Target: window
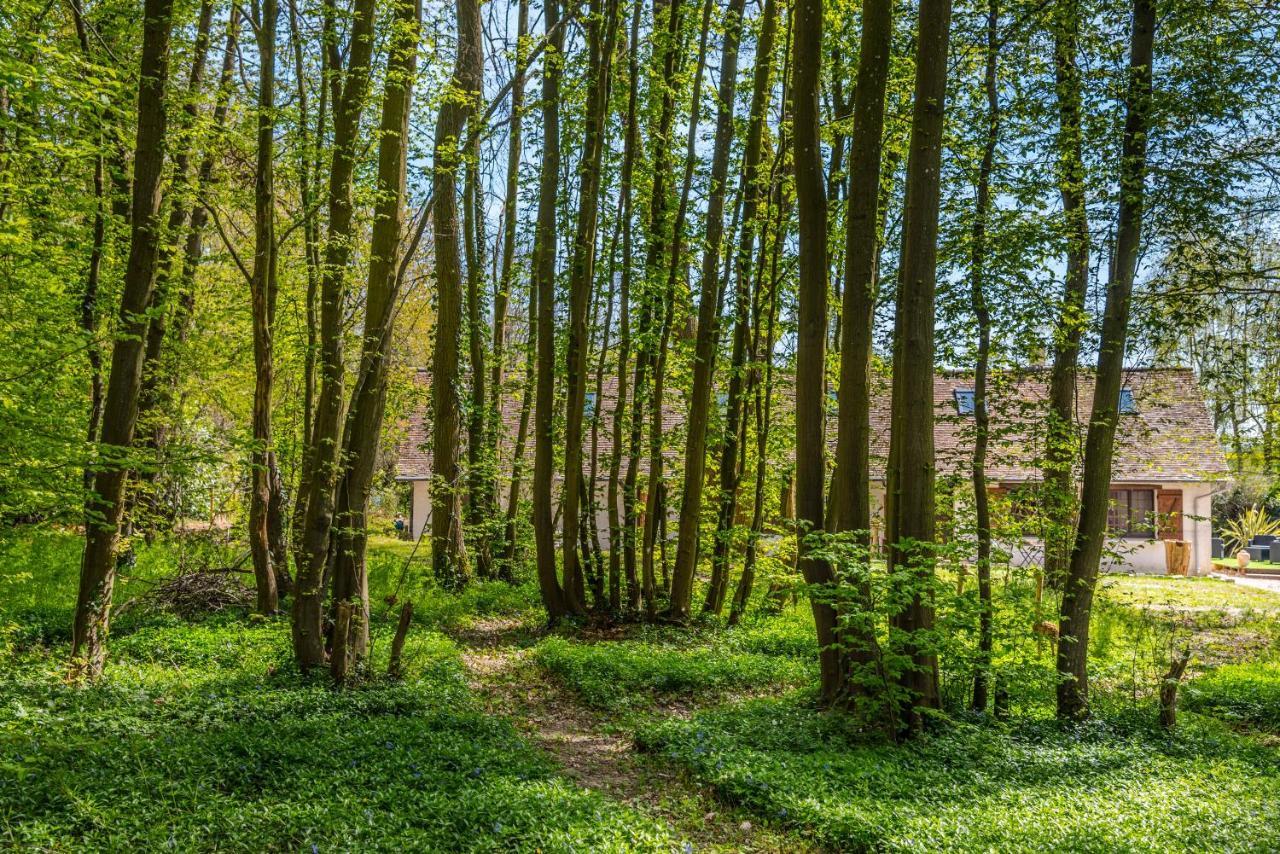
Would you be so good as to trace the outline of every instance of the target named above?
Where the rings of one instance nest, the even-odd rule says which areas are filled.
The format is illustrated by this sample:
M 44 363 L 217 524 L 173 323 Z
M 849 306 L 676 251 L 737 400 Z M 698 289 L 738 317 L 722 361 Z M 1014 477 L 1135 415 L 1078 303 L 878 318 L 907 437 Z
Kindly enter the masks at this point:
M 1131 388 L 1126 387 L 1121 389 L 1118 404 L 1118 412 L 1121 414 L 1134 414 L 1136 410 L 1133 392 Z
M 972 415 L 974 412 L 974 389 L 955 389 L 953 393 L 956 408 L 958 415 Z
M 1111 502 L 1108 513 L 1108 529 L 1113 536 L 1136 538 L 1154 538 L 1156 533 L 1154 521 L 1155 507 L 1155 491 L 1151 489 L 1111 489 L 1110 494 Z
M 596 392 L 587 392 L 585 397 L 584 406 L 584 416 L 589 418 L 594 417 L 596 406 Z

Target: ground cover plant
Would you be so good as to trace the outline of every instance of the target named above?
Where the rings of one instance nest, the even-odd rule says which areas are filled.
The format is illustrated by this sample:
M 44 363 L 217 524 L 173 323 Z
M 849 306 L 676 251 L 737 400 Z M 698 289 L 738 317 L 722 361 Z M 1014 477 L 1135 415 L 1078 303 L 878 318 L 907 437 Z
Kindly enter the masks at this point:
M 66 640 L 46 644 L 9 630 L 0 664 L 0 845 L 51 850 L 620 850 L 674 850 L 680 842 L 660 822 L 574 784 L 505 720 L 484 714 L 467 685 L 455 642 L 427 627 L 428 612 L 405 646 L 406 679 L 394 682 L 377 675 L 345 692 L 299 675 L 291 659 L 286 620 L 251 618 L 243 609 L 189 622 L 165 613 L 123 621 L 112 639 L 117 656 L 104 681 L 87 688 L 64 684 Z M 34 553 L 27 582 L 42 594 L 56 590 L 68 565 L 51 561 L 48 543 L 31 551 L 13 546 L 5 552 L 11 562 Z M 371 671 L 385 669 L 391 626 L 387 620 L 375 625 Z M 9 626 L 29 612 L 30 597 L 14 596 L 0 603 L 0 621 Z M 51 622 L 69 622 L 69 601 L 65 597 L 47 613 Z M 158 558 L 142 547 L 139 566 Z

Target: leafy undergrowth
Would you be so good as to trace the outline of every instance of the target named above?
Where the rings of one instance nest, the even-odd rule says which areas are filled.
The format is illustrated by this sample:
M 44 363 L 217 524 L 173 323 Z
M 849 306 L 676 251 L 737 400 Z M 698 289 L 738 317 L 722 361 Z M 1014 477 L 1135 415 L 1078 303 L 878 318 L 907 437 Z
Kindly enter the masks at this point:
M 287 625 L 283 620 L 249 621 L 241 615 L 226 615 L 197 624 L 153 623 L 112 640 L 112 662 L 101 685 L 83 689 L 67 687 L 58 678 L 65 647 L 11 656 L 0 672 L 0 846 L 62 850 L 634 850 L 671 850 L 675 845 L 661 826 L 631 810 L 572 784 L 505 722 L 482 714 L 467 689 L 454 643 L 437 633 L 415 632 L 405 653 L 411 676 L 399 684 L 376 679 L 344 692 L 332 691 L 322 679 L 305 681 L 289 663 Z M 375 646 L 375 667 L 386 659 L 386 636 Z
M 1280 777 L 1274 752 L 1208 721 L 1188 720 L 1173 737 L 1150 728 L 1146 718 L 1112 717 L 1064 730 L 1051 720 L 1027 720 L 1012 728 L 961 725 L 903 746 L 871 743 L 842 729 L 839 720 L 813 712 L 800 697 L 759 699 L 641 727 L 636 739 L 642 748 L 681 766 L 727 801 L 838 850 L 1033 851 L 1272 850 L 1280 820 Z
M 1208 713 L 1232 722 L 1246 724 L 1270 733 L 1280 733 L 1280 662 L 1272 661 L 1227 665 L 1194 680 L 1183 689 L 1184 706 Z
M 805 684 L 816 675 L 816 648 L 811 620 L 781 617 L 758 621 L 733 632 L 700 634 L 672 628 L 640 629 L 627 639 L 580 642 L 558 636 L 545 638 L 534 647 L 535 662 L 573 690 L 585 702 L 600 709 L 617 710 L 651 703 L 654 699 L 710 701 L 731 694 L 781 689 Z

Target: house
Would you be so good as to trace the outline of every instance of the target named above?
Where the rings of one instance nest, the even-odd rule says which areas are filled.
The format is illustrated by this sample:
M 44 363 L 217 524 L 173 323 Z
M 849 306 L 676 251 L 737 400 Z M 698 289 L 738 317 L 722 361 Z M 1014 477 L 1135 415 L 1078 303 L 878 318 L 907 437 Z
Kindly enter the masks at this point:
M 1205 574 L 1211 569 L 1211 497 L 1223 489 L 1229 469 L 1193 371 L 1180 368 L 1126 369 L 1123 379 L 1112 473 L 1108 550 L 1104 568 L 1163 573 L 1167 567 L 1164 540 L 1185 540 L 1191 547 L 1189 572 Z M 1040 482 L 1050 375 L 1044 368 L 994 374 L 989 382 L 990 445 L 986 468 L 991 494 L 1009 500 L 1016 515 L 1018 502 Z M 955 483 L 961 501 L 969 487 L 973 444 L 973 377 L 969 373 L 950 372 L 937 374 L 934 385 L 936 462 L 939 483 Z M 879 473 L 873 486 L 873 505 L 883 508 L 884 464 L 888 454 L 889 400 L 887 389 L 872 402 L 872 470 Z M 1015 564 L 1040 564 L 1045 545 L 1032 526 L 999 544 Z M 1080 371 L 1075 396 L 1076 418 L 1082 437 L 1092 410 L 1094 380 L 1091 371 Z
M 1191 543 L 1191 573 L 1208 573 L 1211 559 L 1211 497 L 1224 487 L 1227 465 L 1193 372 L 1187 369 L 1127 369 L 1124 377 L 1112 479 L 1110 568 L 1164 573 L 1166 538 Z M 994 373 L 989 383 L 990 441 L 987 469 L 991 492 L 1016 508 L 1024 495 L 1032 492 L 1041 475 L 1049 378 L 1046 369 Z M 964 501 L 974 436 L 972 376 L 958 371 L 937 374 L 934 387 L 937 474 L 940 485 L 953 484 L 957 502 Z M 412 483 L 412 533 L 418 537 L 429 519 L 430 448 L 425 408 L 410 419 L 398 462 L 398 480 Z M 616 378 L 607 377 L 601 384 L 589 383 L 584 431 L 584 463 L 588 468 L 595 447 L 597 494 L 603 496 L 612 450 L 612 417 L 617 389 Z M 665 469 L 670 487 L 679 490 L 686 404 L 677 391 L 669 389 L 663 415 Z M 887 384 L 874 396 L 870 415 L 872 430 L 873 505 L 883 508 L 884 468 L 889 442 L 889 396 Z M 1030 526 L 1000 543 L 1014 564 L 1035 564 L 1043 560 L 1043 543 Z M 509 475 L 519 419 L 518 395 L 503 398 L 500 470 Z M 1081 371 L 1074 405 L 1082 434 L 1092 407 L 1093 376 Z M 793 398 L 784 375 L 779 382 L 776 415 L 785 420 Z M 833 459 L 835 443 L 835 396 L 833 392 L 828 421 L 828 445 Z M 596 519 L 603 540 L 607 540 L 607 514 L 601 507 Z M 526 473 L 532 468 L 532 439 L 525 448 Z M 641 481 L 648 480 L 647 455 L 640 463 Z M 419 370 L 418 383 L 426 387 L 430 375 Z M 673 514 L 679 505 L 673 498 L 667 508 Z M 598 409 L 599 430 L 591 430 Z

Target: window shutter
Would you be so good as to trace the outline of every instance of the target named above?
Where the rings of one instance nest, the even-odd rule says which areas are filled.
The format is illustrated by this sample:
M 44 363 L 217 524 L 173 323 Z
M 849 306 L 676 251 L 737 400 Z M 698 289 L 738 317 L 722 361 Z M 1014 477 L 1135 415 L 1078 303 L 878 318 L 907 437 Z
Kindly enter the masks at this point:
M 1182 524 L 1183 496 L 1181 490 L 1158 490 L 1157 495 L 1157 512 L 1159 516 L 1159 538 L 1165 540 L 1182 540 Z

